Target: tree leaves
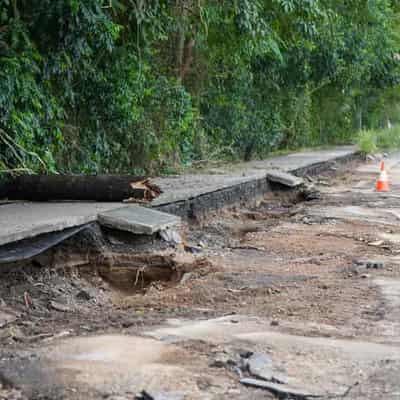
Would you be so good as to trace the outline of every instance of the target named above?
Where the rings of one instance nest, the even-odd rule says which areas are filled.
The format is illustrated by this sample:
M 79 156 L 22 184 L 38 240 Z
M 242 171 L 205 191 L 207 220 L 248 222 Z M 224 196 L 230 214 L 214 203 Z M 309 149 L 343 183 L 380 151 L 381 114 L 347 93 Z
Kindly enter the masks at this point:
M 82 172 L 125 172 L 160 171 L 180 163 L 187 163 L 208 153 L 246 158 L 263 156 L 273 149 L 349 140 L 360 125 L 373 125 L 397 113 L 388 111 L 398 98 L 393 92 L 400 81 L 398 55 L 400 51 L 399 7 L 393 1 L 277 0 L 66 0 L 21 0 L 14 2 L 3 0 L 0 9 L 0 127 L 10 138 L 0 141 L 0 163 L 3 169 L 27 168 L 35 171 L 50 170 Z

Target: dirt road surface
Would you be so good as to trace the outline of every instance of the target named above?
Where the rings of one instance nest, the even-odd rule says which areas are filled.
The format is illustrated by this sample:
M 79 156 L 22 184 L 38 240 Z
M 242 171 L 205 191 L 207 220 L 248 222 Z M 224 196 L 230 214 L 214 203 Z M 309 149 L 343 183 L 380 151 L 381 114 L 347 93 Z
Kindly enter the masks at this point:
M 271 193 L 255 207 L 235 207 L 210 217 L 200 225 L 193 224 L 183 229 L 186 246 L 177 245 L 181 257 L 190 257 L 196 266 L 177 280 L 153 282 L 142 290 L 114 287 L 98 275 L 95 269 L 66 268 L 55 270 L 34 265 L 27 269 L 3 272 L 0 282 L 0 399 L 98 399 L 121 400 L 144 399 L 311 399 L 400 400 L 400 154 L 386 159 L 393 188 L 390 193 L 375 193 L 374 185 L 379 167 L 378 160 L 341 166 L 312 179 L 322 195 L 311 201 L 302 201 L 296 193 L 285 191 Z

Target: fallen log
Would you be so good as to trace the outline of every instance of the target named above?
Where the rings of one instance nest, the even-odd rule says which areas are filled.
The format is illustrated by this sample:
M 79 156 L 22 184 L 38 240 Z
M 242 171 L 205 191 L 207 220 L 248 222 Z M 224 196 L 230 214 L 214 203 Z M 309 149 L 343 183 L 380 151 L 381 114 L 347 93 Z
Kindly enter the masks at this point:
M 123 175 L 21 175 L 0 182 L 0 199 L 17 200 L 42 201 L 64 201 L 68 200 L 116 202 L 122 201 L 128 199 L 135 199 L 145 201 L 151 201 L 161 193 L 161 190 L 147 179 L 141 176 Z

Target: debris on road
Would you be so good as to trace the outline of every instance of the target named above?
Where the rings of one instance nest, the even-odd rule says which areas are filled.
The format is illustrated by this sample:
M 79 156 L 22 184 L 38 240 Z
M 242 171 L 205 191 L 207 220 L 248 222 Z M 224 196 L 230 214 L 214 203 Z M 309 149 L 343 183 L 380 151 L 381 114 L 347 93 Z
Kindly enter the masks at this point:
M 184 393 L 159 393 L 153 394 L 155 393 L 150 393 L 144 390 L 139 395 L 135 397 L 135 400 L 182 400 L 186 397 Z
M 28 292 L 24 292 L 23 298 L 24 296 L 24 302 L 27 309 L 31 309 L 29 308 L 33 307 L 33 301 L 31 297 Z
M 98 223 L 103 226 L 122 231 L 130 232 L 139 235 L 152 235 L 156 233 L 176 226 L 180 224 L 181 220 L 180 218 L 174 215 L 163 212 L 150 208 L 144 207 L 137 205 L 129 205 L 123 207 L 99 213 L 97 217 Z
M 184 273 L 180 281 L 180 284 L 183 285 L 191 279 L 193 278 L 193 273 L 191 272 L 186 272 L 188 273 Z
M 272 359 L 264 354 L 258 353 L 253 353 L 249 358 L 244 360 L 244 366 L 248 371 L 254 378 L 277 383 L 284 384 L 288 383 L 288 378 L 278 371 L 274 365 Z
M 171 244 L 174 245 L 178 245 L 182 243 L 183 241 L 181 236 L 175 229 L 167 228 L 165 229 L 161 229 L 159 232 L 160 237 L 166 242 Z
M 298 400 L 305 400 L 315 398 L 323 398 L 322 394 L 312 394 L 307 391 L 276 383 L 268 382 L 264 380 L 248 378 L 244 378 L 240 380 L 241 384 L 252 387 L 267 390 L 278 396 L 280 398 L 292 398 Z
M 321 193 L 314 184 L 305 184 L 302 188 L 300 192 L 300 196 L 305 200 L 303 201 L 308 201 L 319 200 L 321 197 Z
M 353 263 L 353 269 L 356 271 L 368 269 L 383 269 L 385 265 L 384 261 L 376 260 L 364 260 L 360 259 L 362 260 L 354 260 Z
M 369 246 L 378 247 L 382 246 L 385 242 L 382 240 L 377 240 L 379 241 L 369 242 L 368 244 Z
M 119 202 L 131 198 L 141 200 L 148 202 L 152 201 L 162 193 L 161 189 L 147 178 L 141 176 L 123 175 L 19 175 L 21 176 L 11 177 L 0 184 L 0 198 L 11 200 L 47 201 L 62 200 L 100 201 L 109 202 Z
M 53 309 L 60 312 L 70 312 L 72 311 L 70 307 L 64 304 L 62 304 L 53 300 L 49 302 L 49 306 Z
M 136 192 L 142 190 L 143 192 L 143 200 L 151 202 L 153 200 L 159 196 L 162 192 L 162 191 L 159 186 L 158 186 L 150 181 L 149 179 L 139 181 L 130 183 L 131 188 Z
M 266 177 L 268 181 L 281 184 L 281 185 L 286 186 L 290 188 L 295 188 L 301 186 L 304 182 L 303 178 L 301 178 L 286 172 L 276 170 L 267 173 Z

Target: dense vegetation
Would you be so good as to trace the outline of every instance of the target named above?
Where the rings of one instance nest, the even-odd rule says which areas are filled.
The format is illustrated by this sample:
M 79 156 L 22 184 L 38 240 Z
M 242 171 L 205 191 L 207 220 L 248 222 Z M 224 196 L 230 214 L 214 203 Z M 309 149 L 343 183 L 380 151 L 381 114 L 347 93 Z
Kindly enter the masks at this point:
M 396 0 L 24 0 L 0 0 L 0 167 L 1 171 L 148 172 L 165 171 L 171 166 L 190 163 L 194 159 L 233 157 L 246 159 L 264 156 L 272 150 L 324 144 L 350 142 L 361 128 L 375 128 L 398 119 L 400 39 L 399 17 L 400 10 Z

